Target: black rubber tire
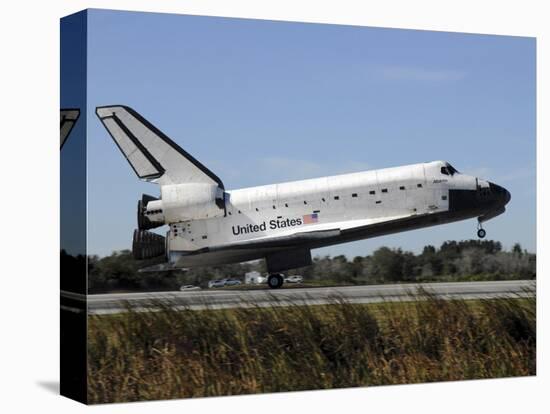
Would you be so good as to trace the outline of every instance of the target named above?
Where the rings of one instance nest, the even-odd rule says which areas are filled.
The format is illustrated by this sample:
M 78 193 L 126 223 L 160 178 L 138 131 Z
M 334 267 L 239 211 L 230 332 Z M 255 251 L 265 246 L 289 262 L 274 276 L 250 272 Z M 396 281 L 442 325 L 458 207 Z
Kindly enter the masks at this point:
M 268 286 L 272 289 L 276 289 L 281 288 L 284 282 L 284 278 L 279 274 L 273 274 L 268 276 Z
M 478 237 L 480 238 L 484 238 L 486 235 L 486 231 L 483 229 L 478 229 L 477 234 Z

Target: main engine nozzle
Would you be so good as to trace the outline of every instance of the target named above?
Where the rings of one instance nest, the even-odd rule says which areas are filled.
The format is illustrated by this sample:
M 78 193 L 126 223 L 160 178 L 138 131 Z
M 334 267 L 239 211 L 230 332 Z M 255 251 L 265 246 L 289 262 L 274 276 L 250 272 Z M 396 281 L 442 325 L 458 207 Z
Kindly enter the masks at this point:
M 143 193 L 142 199 L 138 201 L 137 212 L 137 221 L 139 230 L 147 230 L 157 228 L 165 224 L 164 216 L 162 206 L 162 201 L 159 199 Z

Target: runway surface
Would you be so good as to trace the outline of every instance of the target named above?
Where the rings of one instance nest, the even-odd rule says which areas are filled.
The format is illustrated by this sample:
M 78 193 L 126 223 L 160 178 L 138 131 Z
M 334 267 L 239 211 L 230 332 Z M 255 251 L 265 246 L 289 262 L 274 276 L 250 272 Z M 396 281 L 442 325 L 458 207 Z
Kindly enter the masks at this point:
M 63 291 L 61 295 L 61 308 L 69 311 L 82 312 L 87 307 L 89 314 L 108 314 L 124 312 L 130 307 L 139 311 L 147 311 L 155 308 L 155 302 L 163 302 L 182 309 L 228 308 L 258 306 L 279 306 L 332 303 L 342 300 L 352 303 L 374 303 L 384 301 L 401 301 L 414 300 L 411 295 L 423 290 L 444 299 L 472 299 L 510 297 L 523 297 L 535 295 L 536 281 L 512 281 L 439 283 L 351 286 L 339 287 L 301 288 L 270 290 L 226 290 L 222 289 L 181 292 L 174 291 L 168 292 L 99 294 L 87 296 Z

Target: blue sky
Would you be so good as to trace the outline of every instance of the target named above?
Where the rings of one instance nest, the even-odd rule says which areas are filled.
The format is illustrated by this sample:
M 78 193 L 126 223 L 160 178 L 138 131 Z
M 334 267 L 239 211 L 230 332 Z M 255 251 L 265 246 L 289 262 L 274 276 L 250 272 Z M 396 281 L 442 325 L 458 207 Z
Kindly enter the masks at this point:
M 506 248 L 517 242 L 532 252 L 536 247 L 535 39 L 528 38 L 237 19 L 92 10 L 88 14 L 88 145 L 89 221 L 88 244 L 90 252 L 105 255 L 116 249 L 130 248 L 132 232 L 136 225 L 135 206 L 142 193 L 158 195 L 158 186 L 139 181 L 94 114 L 97 105 L 124 104 L 132 107 L 214 171 L 229 189 L 442 159 L 451 162 L 458 170 L 497 182 L 511 191 L 512 199 L 505 214 L 486 223 L 488 238 L 501 241 Z M 383 245 L 417 251 L 426 244 L 438 245 L 445 240 L 475 238 L 476 221 L 468 221 L 331 247 L 312 252 L 318 254 L 366 255 Z

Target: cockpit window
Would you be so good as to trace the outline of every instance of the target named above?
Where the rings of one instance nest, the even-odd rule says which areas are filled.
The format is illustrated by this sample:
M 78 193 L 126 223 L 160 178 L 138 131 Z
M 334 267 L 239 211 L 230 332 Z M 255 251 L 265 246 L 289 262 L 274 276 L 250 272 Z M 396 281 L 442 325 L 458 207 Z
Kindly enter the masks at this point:
M 459 173 L 458 170 L 457 170 L 451 165 L 447 163 L 446 166 L 447 169 L 450 175 L 454 175 L 455 173 Z
M 451 175 L 452 176 L 459 173 L 453 166 L 447 163 L 445 163 L 444 166 L 441 167 L 441 174 L 447 175 Z

